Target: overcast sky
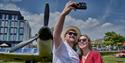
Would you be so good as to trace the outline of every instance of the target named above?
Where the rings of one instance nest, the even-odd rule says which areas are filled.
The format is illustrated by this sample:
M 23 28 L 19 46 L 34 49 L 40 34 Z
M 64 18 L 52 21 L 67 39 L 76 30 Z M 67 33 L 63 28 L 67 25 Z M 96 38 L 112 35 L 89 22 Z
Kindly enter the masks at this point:
M 98 39 L 103 38 L 105 32 L 115 31 L 117 33 L 123 35 L 125 35 L 125 4 L 125 0 L 74 0 L 77 2 L 83 2 L 83 1 L 87 3 L 87 10 L 80 10 L 72 11 L 66 18 L 65 26 L 68 26 L 73 25 L 78 26 L 81 30 L 82 34 L 87 34 L 93 39 Z M 32 29 L 32 36 L 38 32 L 38 31 L 41 27 L 43 23 L 43 15 L 44 10 L 45 2 L 49 2 L 50 8 L 50 19 L 49 26 L 52 27 L 54 26 L 57 18 L 61 11 L 62 11 L 65 4 L 65 3 L 69 1 L 70 0 L 0 0 L 0 9 L 11 10 L 15 10 L 20 11 L 23 16 L 24 16 L 25 20 L 28 20 Z

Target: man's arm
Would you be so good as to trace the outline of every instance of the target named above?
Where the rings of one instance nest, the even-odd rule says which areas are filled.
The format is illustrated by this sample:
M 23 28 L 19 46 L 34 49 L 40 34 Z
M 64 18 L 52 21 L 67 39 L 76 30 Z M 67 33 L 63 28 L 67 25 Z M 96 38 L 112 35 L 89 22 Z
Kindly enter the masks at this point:
M 73 5 L 77 5 L 75 4 L 77 3 L 69 1 L 66 5 L 64 9 L 59 16 L 55 25 L 53 35 L 53 42 L 55 42 L 55 47 L 57 48 L 59 46 L 62 39 L 61 40 L 61 35 L 63 28 L 64 23 L 66 15 L 68 15 L 72 9 L 73 9 L 75 8 L 71 6 Z

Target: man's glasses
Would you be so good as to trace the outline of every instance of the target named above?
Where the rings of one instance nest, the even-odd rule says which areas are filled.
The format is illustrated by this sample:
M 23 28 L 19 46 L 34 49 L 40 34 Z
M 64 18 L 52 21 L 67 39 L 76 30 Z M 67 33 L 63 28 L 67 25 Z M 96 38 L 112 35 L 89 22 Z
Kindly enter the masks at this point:
M 77 33 L 73 32 L 69 32 L 66 34 L 71 35 L 77 36 Z

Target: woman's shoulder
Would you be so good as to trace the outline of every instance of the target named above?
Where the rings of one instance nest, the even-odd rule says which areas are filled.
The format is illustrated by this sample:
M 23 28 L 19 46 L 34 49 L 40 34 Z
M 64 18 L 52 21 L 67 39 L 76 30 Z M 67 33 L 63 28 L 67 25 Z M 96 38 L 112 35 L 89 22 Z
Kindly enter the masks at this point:
M 90 56 L 93 58 L 98 59 L 96 58 L 101 58 L 101 56 L 100 52 L 92 50 L 90 53 Z

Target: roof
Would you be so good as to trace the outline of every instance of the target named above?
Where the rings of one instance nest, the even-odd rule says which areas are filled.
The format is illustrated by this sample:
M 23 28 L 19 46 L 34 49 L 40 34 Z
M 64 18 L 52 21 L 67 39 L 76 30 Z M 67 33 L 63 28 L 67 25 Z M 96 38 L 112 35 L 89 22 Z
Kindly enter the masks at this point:
M 22 16 L 20 12 L 21 11 L 10 10 L 6 10 L 0 9 L 0 14 L 7 14 L 18 15 Z
M 21 15 L 20 11 L 10 10 L 6 10 L 0 9 L 0 14 L 5 14 L 14 15 L 18 15 L 19 16 L 19 20 L 21 20 L 25 18 Z

